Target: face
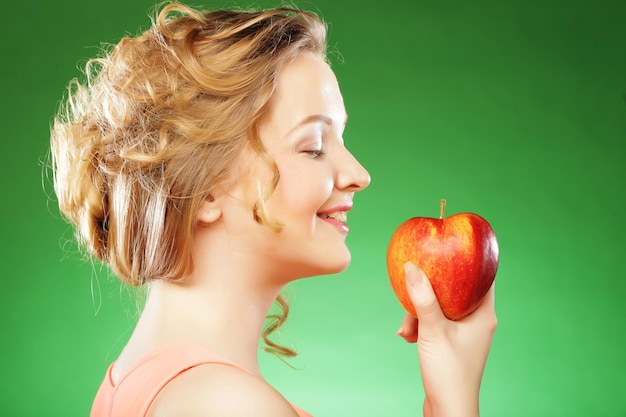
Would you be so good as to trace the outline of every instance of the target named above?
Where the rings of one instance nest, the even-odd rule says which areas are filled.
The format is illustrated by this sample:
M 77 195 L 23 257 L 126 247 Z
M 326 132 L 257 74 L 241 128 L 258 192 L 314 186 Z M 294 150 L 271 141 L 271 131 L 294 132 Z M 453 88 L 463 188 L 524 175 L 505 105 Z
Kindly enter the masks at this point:
M 334 73 L 320 56 L 306 52 L 287 64 L 279 74 L 277 88 L 271 101 L 268 113 L 259 126 L 261 140 L 278 167 L 280 177 L 277 187 L 267 202 L 267 214 L 284 227 L 277 233 L 262 225 L 250 226 L 246 220 L 240 220 L 240 227 L 251 227 L 246 233 L 247 238 L 252 241 L 263 262 L 276 263 L 285 277 L 294 278 L 339 272 L 347 267 L 350 261 L 350 254 L 345 242 L 349 229 L 347 224 L 348 212 L 352 209 L 354 193 L 368 186 L 371 177 L 344 145 L 343 134 L 347 118 L 342 96 Z M 251 201 L 257 199 L 259 182 L 265 186 L 270 183 L 273 172 L 257 155 L 250 155 L 255 161 L 246 176 L 240 191 L 249 208 Z

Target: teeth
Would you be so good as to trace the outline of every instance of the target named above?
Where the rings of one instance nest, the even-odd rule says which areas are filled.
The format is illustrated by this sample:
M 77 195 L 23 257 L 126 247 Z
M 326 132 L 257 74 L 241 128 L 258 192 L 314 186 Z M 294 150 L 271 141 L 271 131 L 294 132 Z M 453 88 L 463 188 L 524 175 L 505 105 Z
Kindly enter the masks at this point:
M 327 213 L 319 215 L 324 218 L 331 218 L 340 222 L 345 223 L 347 220 L 347 213 L 342 211 L 341 212 Z

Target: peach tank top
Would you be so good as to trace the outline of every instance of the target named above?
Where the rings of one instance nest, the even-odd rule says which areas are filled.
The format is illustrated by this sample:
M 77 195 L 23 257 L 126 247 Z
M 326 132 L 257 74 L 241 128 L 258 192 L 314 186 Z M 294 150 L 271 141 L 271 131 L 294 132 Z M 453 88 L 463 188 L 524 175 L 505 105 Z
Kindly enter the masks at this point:
M 245 369 L 200 346 L 188 344 L 177 344 L 164 346 L 155 350 L 143 358 L 124 375 L 117 384 L 113 383 L 111 373 L 114 363 L 109 366 L 105 377 L 97 393 L 92 406 L 90 417 L 145 417 L 156 397 L 167 384 L 179 375 L 194 367 L 205 364 L 222 364 L 230 366 L 249 372 Z M 312 417 L 312 415 L 293 406 L 299 417 Z

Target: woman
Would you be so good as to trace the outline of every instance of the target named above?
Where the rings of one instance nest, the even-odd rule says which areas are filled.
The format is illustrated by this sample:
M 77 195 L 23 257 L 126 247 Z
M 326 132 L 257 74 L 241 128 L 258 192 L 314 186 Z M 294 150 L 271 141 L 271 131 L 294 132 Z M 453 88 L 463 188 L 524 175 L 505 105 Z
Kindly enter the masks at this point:
M 290 9 L 249 12 L 231 11 L 199 12 L 177 3 L 164 7 L 150 30 L 135 38 L 125 38 L 105 57 L 90 61 L 86 86 L 72 81 L 66 106 L 54 122 L 51 141 L 56 190 L 61 210 L 76 227 L 80 241 L 126 283 L 149 287 L 146 303 L 134 331 L 116 362 L 110 367 L 94 402 L 91 416 L 309 416 L 290 403 L 261 377 L 257 360 L 258 340 L 263 337 L 269 350 L 288 356 L 294 353 L 267 338 L 286 318 L 287 306 L 279 295 L 282 288 L 295 279 L 343 271 L 351 260 L 345 242 L 347 213 L 352 207 L 354 194 L 368 186 L 370 175 L 344 147 L 342 136 L 347 116 L 336 78 L 325 60 L 325 26 L 314 14 Z M 479 310 L 459 323 L 444 319 L 426 276 L 411 264 L 406 265 L 407 280 L 420 320 L 405 318 L 398 333 L 408 341 L 417 342 L 426 396 L 424 415 L 478 415 L 478 391 L 495 324 L 493 289 Z M 275 299 L 284 310 L 265 332 L 262 326 Z

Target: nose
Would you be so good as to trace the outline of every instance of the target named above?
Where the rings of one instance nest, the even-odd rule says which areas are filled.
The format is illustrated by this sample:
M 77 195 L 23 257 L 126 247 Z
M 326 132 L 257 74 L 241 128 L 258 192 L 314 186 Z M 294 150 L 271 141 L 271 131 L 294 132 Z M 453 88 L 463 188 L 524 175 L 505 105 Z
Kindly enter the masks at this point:
M 354 192 L 365 189 L 371 183 L 371 178 L 369 173 L 348 150 L 344 148 L 344 157 L 339 160 L 336 181 L 336 188 L 342 190 Z

